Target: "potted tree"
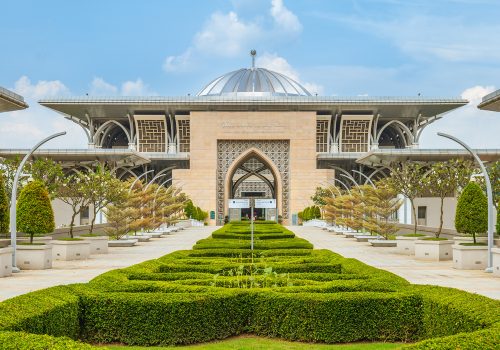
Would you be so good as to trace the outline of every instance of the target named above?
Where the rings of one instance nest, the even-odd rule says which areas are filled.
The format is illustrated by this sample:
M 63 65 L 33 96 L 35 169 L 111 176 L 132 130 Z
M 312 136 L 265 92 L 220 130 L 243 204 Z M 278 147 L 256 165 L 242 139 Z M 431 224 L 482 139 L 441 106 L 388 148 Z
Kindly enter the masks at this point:
M 9 203 L 5 187 L 3 173 L 0 172 L 0 234 L 5 234 L 9 232 Z M 0 242 L 0 277 L 10 276 L 12 273 L 12 248 L 8 247 L 9 243 L 7 240 Z
M 105 230 L 111 239 L 107 242 L 110 247 L 128 247 L 133 246 L 137 243 L 137 239 L 123 239 L 127 236 L 130 229 L 129 227 L 132 220 L 131 215 L 135 209 L 127 207 L 127 201 L 123 200 L 108 205 L 105 212 L 108 224 Z
M 89 175 L 81 172 L 77 172 L 73 174 L 65 176 L 58 187 L 56 195 L 63 202 L 67 204 L 71 208 L 72 212 L 71 220 L 69 230 L 69 237 L 56 239 L 52 243 L 53 258 L 56 260 L 80 260 L 87 259 L 90 255 L 90 242 L 79 238 L 75 238 L 73 232 L 74 232 L 75 220 L 78 214 L 80 214 L 84 207 L 88 207 L 92 199 L 88 195 L 87 187 L 92 185 L 91 180 Z
M 16 265 L 22 269 L 47 269 L 52 267 L 52 246 L 43 242 L 34 241 L 34 235 L 41 235 L 53 232 L 55 227 L 54 216 L 48 192 L 42 181 L 33 181 L 26 185 L 21 191 L 17 203 L 17 227 L 20 232 L 29 234 L 29 242 L 19 242 L 17 249 L 16 260 Z
M 93 213 L 89 230 L 89 233 L 81 234 L 77 237 L 89 242 L 90 242 L 90 254 L 104 254 L 108 252 L 108 235 L 103 233 L 99 234 L 94 232 L 95 221 L 98 213 L 105 208 L 108 204 L 122 199 L 126 192 L 126 188 L 122 182 L 114 176 L 114 174 L 103 166 L 99 165 L 95 170 L 88 173 L 90 180 L 86 186 L 82 187 L 86 197 L 90 198 L 90 202 Z
M 472 235 L 473 242 L 465 242 L 453 244 L 453 262 L 454 268 L 461 269 L 484 269 L 487 265 L 487 243 L 478 243 L 476 239 L 476 234 L 487 232 L 488 222 L 488 208 L 487 199 L 481 187 L 476 182 L 471 182 L 465 187 L 458 200 L 455 219 L 455 227 L 458 232 Z
M 396 243 L 394 235 L 398 230 L 397 224 L 393 218 L 394 215 L 402 204 L 402 200 L 397 197 L 397 193 L 388 181 L 382 181 L 377 182 L 376 187 L 365 186 L 366 206 L 366 210 L 371 215 L 367 215 L 365 227 L 371 231 L 381 236 L 384 239 L 379 239 L 369 240 L 372 246 L 377 247 L 392 247 L 396 246 Z

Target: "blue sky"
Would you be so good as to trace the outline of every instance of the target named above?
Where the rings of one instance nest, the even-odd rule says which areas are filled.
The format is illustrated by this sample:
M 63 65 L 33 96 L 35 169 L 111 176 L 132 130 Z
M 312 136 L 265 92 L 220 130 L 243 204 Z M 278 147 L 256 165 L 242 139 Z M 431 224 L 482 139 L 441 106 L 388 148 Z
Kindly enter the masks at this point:
M 0 59 L 0 84 L 25 96 L 32 108 L 25 111 L 1 114 L 0 119 L 0 147 L 27 147 L 36 140 L 54 131 L 68 130 L 69 136 L 52 143 L 48 147 L 86 147 L 81 130 L 55 113 L 36 105 L 36 99 L 64 95 L 178 95 L 195 94 L 205 84 L 222 73 L 250 65 L 249 50 L 255 48 L 258 52 L 257 64 L 285 73 L 300 81 L 313 93 L 343 96 L 362 95 L 387 96 L 464 97 L 471 100 L 471 105 L 451 113 L 425 131 L 421 147 L 455 147 L 451 142 L 435 137 L 435 131 L 445 131 L 460 137 L 476 147 L 500 148 L 500 114 L 478 111 L 475 107 L 483 95 L 500 87 L 500 2 L 493 0 L 419 0 L 407 1 L 391 0 L 353 1 L 304 0 L 164 1 L 89 0 L 85 1 L 4 1 L 0 14 L 0 31 L 3 35 Z

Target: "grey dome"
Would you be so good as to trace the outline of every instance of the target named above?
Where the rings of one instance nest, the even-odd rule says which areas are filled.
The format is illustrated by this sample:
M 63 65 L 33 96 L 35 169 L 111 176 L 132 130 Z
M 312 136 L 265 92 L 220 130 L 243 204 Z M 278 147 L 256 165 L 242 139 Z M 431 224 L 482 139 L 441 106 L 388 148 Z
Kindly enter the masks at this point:
M 263 68 L 243 68 L 223 75 L 217 78 L 204 87 L 196 96 L 290 96 L 311 96 L 311 94 L 301 85 L 292 79 L 282 74 Z

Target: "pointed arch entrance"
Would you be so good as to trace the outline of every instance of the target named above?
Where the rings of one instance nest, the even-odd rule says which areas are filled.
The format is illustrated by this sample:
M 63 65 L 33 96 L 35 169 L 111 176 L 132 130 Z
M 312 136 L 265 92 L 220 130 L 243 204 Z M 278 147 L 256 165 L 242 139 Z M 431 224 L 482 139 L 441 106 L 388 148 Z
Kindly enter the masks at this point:
M 222 225 L 224 221 L 224 217 L 229 214 L 227 202 L 231 197 L 250 198 L 276 198 L 278 213 L 286 221 L 289 217 L 289 154 L 290 146 L 288 140 L 218 140 L 217 181 L 217 224 Z
M 236 220 L 248 218 L 252 215 L 249 209 L 231 209 L 227 208 L 227 201 L 231 198 L 246 198 L 250 199 L 263 198 L 270 199 L 268 198 L 277 199 L 277 210 L 279 211 L 281 207 L 280 194 L 282 190 L 281 177 L 278 169 L 268 157 L 256 148 L 253 148 L 248 150 L 235 159 L 229 168 L 226 176 L 225 187 L 225 192 L 226 214 L 232 220 Z M 259 218 L 269 220 L 277 220 L 277 212 L 273 209 L 254 209 L 253 215 Z

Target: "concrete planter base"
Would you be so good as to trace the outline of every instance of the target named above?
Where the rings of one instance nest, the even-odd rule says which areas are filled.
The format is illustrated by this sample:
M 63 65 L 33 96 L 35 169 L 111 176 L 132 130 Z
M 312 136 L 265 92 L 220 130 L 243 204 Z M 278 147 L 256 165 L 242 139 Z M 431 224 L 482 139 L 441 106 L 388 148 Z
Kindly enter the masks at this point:
M 419 240 L 420 239 L 426 238 L 425 236 L 419 237 L 396 236 L 397 248 L 397 253 L 407 255 L 414 255 L 415 253 L 415 241 Z
M 500 248 L 492 248 L 493 262 L 492 264 L 493 268 L 493 275 L 497 277 L 500 277 Z
M 396 247 L 397 243 L 395 240 L 376 239 L 371 239 L 367 241 L 374 247 Z
M 146 235 L 135 235 L 131 236 L 127 237 L 129 238 L 124 238 L 125 240 L 129 239 L 133 239 L 138 241 L 139 242 L 146 242 L 150 241 L 151 237 L 152 236 Z
M 418 240 L 414 242 L 415 248 L 415 258 L 419 260 L 438 261 L 452 260 L 452 247 L 455 241 L 451 240 L 441 240 L 437 241 L 427 240 Z
M 162 232 L 148 232 L 143 235 L 150 236 L 152 238 L 160 238 L 165 234 Z
M 104 254 L 108 253 L 108 240 L 109 240 L 108 236 L 100 236 L 90 237 L 80 236 L 76 238 L 79 238 L 89 242 L 90 244 L 90 254 Z
M 65 261 L 76 260 L 84 260 L 89 258 L 90 254 L 90 242 L 86 240 L 76 241 L 70 241 L 54 240 L 52 243 L 52 255 L 54 260 L 61 260 Z
M 454 240 L 456 244 L 463 243 L 473 243 L 473 237 L 471 236 L 457 236 L 452 238 Z M 479 243 L 486 243 L 488 242 L 488 238 L 483 236 L 478 237 L 477 235 L 476 238 L 476 242 Z
M 11 247 L 7 247 L 5 248 L 0 248 L 0 277 L 6 277 L 11 275 L 12 273 L 12 258 L 13 248 Z
M 355 238 L 355 236 L 358 236 L 362 234 L 359 232 L 343 232 L 344 237 L 347 238 Z
M 488 246 L 466 246 L 458 244 L 452 245 L 453 253 L 453 267 L 457 269 L 474 270 L 483 270 L 487 267 L 488 251 Z
M 135 245 L 138 241 L 135 239 L 122 239 L 118 240 L 109 240 L 108 243 L 108 247 L 131 247 Z
M 37 243 L 50 244 L 53 240 L 51 236 L 40 236 L 38 237 L 34 237 L 32 242 Z M 28 237 L 21 237 L 16 240 L 17 243 L 28 243 L 30 240 L 30 238 Z
M 359 242 L 368 242 L 370 240 L 375 240 L 383 238 L 381 236 L 367 235 L 357 235 L 353 237 Z
M 16 264 L 18 268 L 25 270 L 39 270 L 48 269 L 52 268 L 52 245 L 43 244 L 45 245 L 17 245 L 16 254 Z

